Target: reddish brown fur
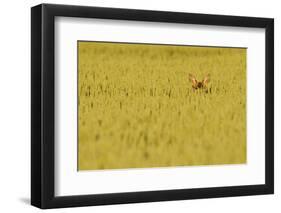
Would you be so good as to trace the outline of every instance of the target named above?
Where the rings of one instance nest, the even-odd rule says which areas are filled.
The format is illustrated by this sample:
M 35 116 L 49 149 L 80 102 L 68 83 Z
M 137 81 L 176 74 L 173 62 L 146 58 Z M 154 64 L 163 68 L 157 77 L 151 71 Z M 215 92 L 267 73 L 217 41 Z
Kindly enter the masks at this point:
M 207 87 L 207 85 L 210 81 L 210 75 L 208 74 L 202 81 L 198 81 L 195 77 L 194 75 L 190 74 L 189 75 L 189 81 L 192 83 L 192 87 L 195 89 L 206 89 Z

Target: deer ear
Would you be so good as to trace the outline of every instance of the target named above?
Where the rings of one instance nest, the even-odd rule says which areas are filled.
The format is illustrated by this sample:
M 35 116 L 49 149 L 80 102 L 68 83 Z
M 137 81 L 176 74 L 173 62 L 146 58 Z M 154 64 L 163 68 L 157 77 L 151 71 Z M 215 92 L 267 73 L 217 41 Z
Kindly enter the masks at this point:
M 209 74 L 204 78 L 203 83 L 205 86 L 210 82 L 210 74 Z
M 195 87 L 197 85 L 197 81 L 194 75 L 190 74 L 189 75 L 189 81 L 192 82 L 192 83 Z

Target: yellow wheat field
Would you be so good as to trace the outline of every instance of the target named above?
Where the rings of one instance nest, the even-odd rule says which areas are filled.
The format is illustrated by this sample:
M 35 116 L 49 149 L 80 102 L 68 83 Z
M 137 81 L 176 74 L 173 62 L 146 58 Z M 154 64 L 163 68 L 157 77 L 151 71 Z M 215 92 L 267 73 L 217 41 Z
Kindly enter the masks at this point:
M 78 170 L 114 169 L 204 165 L 235 164 L 246 163 L 246 49 L 240 48 L 222 48 L 185 46 L 87 42 L 79 41 L 78 46 Z M 205 75 L 210 74 L 211 81 L 208 85 L 208 93 L 205 89 L 193 90 L 192 85 L 188 78 L 189 73 L 193 74 L 198 80 L 203 80 Z

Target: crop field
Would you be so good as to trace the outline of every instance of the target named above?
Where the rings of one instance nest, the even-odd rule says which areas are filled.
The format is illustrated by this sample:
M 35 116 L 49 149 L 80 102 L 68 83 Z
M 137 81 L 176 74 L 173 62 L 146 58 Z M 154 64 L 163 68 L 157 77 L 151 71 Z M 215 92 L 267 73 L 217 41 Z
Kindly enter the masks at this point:
M 162 45 L 93 42 L 79 41 L 78 46 L 78 170 L 117 169 L 181 166 L 190 166 L 246 163 L 246 54 L 247 50 L 243 48 L 226 48 Z M 200 82 L 209 74 L 209 82 L 204 89 L 194 89 L 188 75 L 191 74 Z

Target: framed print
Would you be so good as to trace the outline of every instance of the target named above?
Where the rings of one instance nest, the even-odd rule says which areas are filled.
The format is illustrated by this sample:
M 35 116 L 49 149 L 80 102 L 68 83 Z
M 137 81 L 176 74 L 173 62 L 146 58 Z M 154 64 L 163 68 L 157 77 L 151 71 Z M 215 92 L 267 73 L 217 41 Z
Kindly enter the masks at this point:
M 109 8 L 43 4 L 31 8 L 31 115 L 31 204 L 40 208 L 53 208 L 98 205 L 160 201 L 268 194 L 274 193 L 274 20 L 270 18 L 245 17 Z

